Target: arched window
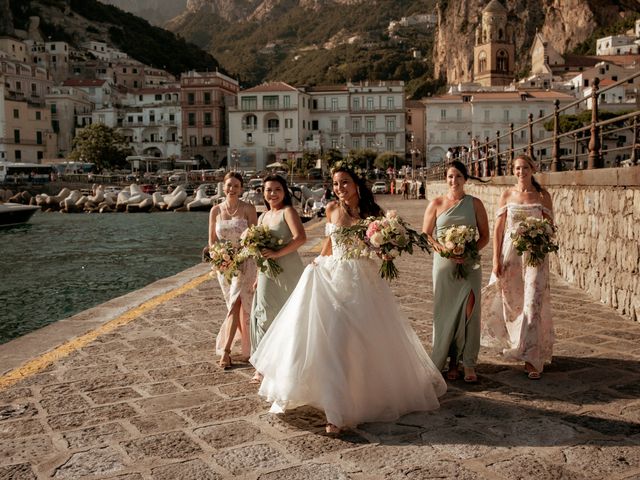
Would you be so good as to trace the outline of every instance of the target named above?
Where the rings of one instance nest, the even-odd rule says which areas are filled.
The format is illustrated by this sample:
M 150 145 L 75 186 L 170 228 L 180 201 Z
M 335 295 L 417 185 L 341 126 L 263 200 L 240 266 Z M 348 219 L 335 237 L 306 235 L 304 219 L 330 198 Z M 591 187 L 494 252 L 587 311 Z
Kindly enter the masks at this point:
M 483 50 L 478 56 L 478 72 L 480 73 L 486 71 L 487 67 L 487 59 L 486 54 Z
M 499 72 L 508 72 L 508 57 L 507 53 L 503 50 L 499 50 L 497 54 L 496 61 L 496 70 Z

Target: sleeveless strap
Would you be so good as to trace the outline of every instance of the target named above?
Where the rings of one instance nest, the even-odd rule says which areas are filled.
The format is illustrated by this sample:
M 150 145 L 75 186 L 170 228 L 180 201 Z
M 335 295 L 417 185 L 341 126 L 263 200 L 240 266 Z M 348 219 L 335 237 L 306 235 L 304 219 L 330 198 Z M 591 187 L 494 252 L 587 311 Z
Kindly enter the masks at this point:
M 507 212 L 507 205 L 505 205 L 497 210 L 495 213 L 495 217 L 496 219 L 503 215 Z

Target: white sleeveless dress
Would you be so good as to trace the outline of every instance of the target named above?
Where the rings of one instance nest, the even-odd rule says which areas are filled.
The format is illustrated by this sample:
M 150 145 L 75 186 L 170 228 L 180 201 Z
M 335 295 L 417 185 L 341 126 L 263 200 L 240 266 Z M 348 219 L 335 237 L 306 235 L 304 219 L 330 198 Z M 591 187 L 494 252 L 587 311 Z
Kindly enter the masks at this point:
M 409 412 L 431 410 L 439 407 L 438 397 L 445 393 L 446 385 L 405 316 L 400 312 L 394 296 L 386 281 L 379 276 L 377 263 L 368 259 L 342 259 L 343 249 L 335 242 L 336 225 L 327 224 L 326 233 L 331 236 L 333 256 L 319 258 L 305 269 L 298 284 L 249 360 L 264 377 L 258 393 L 272 403 L 271 412 L 278 413 L 303 405 L 311 405 L 325 412 L 328 422 L 340 427 L 375 421 L 391 421 Z

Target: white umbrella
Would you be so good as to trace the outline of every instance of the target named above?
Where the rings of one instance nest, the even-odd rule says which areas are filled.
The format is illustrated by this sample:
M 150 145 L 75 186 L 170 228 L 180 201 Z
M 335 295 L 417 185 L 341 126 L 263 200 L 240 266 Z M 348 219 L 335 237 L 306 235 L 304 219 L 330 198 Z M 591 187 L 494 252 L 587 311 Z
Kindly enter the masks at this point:
M 288 168 L 288 165 L 284 163 L 276 161 L 276 162 L 266 165 L 266 168 Z

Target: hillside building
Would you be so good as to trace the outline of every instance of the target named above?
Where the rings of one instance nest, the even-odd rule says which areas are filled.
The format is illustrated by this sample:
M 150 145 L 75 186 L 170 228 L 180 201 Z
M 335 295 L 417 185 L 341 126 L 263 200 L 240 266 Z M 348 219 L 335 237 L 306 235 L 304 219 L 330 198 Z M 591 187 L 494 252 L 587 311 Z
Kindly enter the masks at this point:
M 239 167 L 260 170 L 270 163 L 302 158 L 305 152 L 321 154 L 330 149 L 338 150 L 344 155 L 351 150 L 370 149 L 381 153 L 387 151 L 405 158 L 405 126 L 404 83 L 392 81 L 350 83 L 335 86 L 295 87 L 282 82 L 268 83 L 240 92 L 238 96 L 238 105 L 229 111 L 230 139 L 229 156 Z
M 182 115 L 182 157 L 208 163 L 211 167 L 219 167 L 226 157 L 229 134 L 227 123 L 227 116 L 228 110 L 236 105 L 236 99 L 239 89 L 238 81 L 218 72 L 201 72 L 191 71 L 183 74 L 180 80 L 180 103 Z
M 71 151 L 73 146 L 73 139 L 76 134 L 76 130 L 85 126 L 90 122 L 90 117 L 94 108 L 94 104 L 87 93 L 80 89 L 72 86 L 53 86 L 45 97 L 45 101 L 51 116 L 51 127 L 53 132 L 57 134 L 57 149 L 55 157 L 65 158 Z

